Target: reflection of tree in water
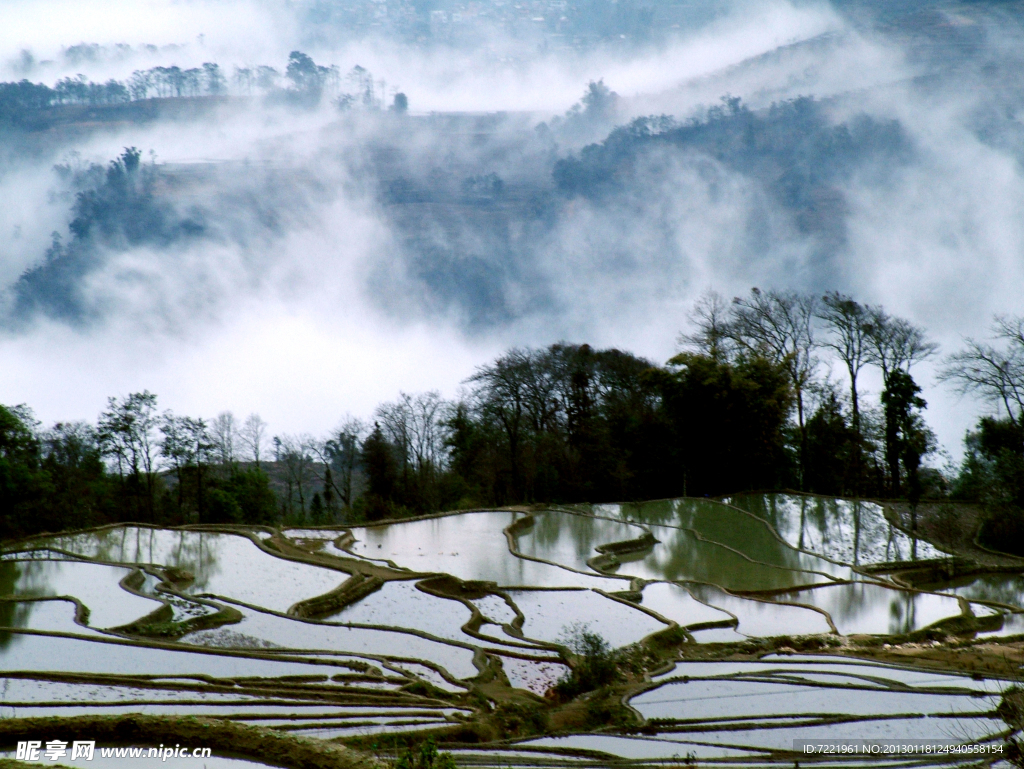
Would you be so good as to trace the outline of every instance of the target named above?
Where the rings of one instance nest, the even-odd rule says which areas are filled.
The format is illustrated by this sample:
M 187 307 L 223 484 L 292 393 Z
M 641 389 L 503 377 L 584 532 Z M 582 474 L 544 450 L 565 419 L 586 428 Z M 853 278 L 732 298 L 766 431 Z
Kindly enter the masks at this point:
M 622 516 L 651 525 L 655 535 L 661 542 L 649 556 L 644 557 L 645 565 L 669 580 L 690 579 L 709 582 L 733 589 L 774 589 L 809 583 L 815 578 L 801 571 L 801 555 L 776 537 L 769 529 L 746 515 L 715 501 L 696 499 L 675 499 L 622 506 Z M 711 542 L 703 541 L 684 529 L 662 528 L 663 524 L 692 528 Z M 623 564 L 619 573 L 629 574 L 628 557 L 621 557 Z M 726 547 L 746 554 L 746 559 Z
M 913 631 L 916 626 L 916 596 L 908 592 L 894 593 L 890 603 L 890 615 L 889 634 L 901 634 Z
M 520 543 L 520 548 L 532 540 L 533 549 L 529 554 L 538 557 L 543 557 L 543 553 L 557 550 L 566 536 L 570 538 L 574 546 L 575 554 L 585 560 L 594 554 L 593 547 L 601 542 L 595 542 L 596 536 L 595 527 L 596 519 L 569 514 L 556 513 L 536 514 L 534 526 L 530 529 L 527 541 Z
M 749 519 L 742 522 L 754 532 L 733 531 L 726 537 L 727 531 L 736 527 L 736 521 L 728 516 L 743 515 L 717 503 L 698 500 L 659 500 L 652 502 L 623 504 L 619 515 L 630 521 L 639 521 L 651 527 L 654 537 L 661 542 L 650 551 L 618 555 L 622 565 L 615 570 L 626 575 L 631 574 L 630 564 L 639 561 L 666 580 L 696 580 L 741 590 L 774 589 L 806 584 L 812 581 L 811 575 L 787 569 L 800 567 L 798 554 L 778 541 L 771 532 Z M 591 517 L 556 513 L 537 516 L 537 524 L 518 543 L 525 553 L 542 556 L 555 550 L 564 537 L 572 537 L 572 551 L 583 560 L 596 555 L 596 547 L 612 542 L 640 538 L 643 532 L 642 527 Z M 781 564 L 784 568 L 773 568 L 754 562 L 711 542 L 702 542 L 684 529 L 663 527 L 667 523 L 698 527 L 702 534 L 716 541 L 728 538 L 727 544 L 761 560 L 762 555 Z M 530 539 L 535 548 L 529 551 Z
M 218 547 L 225 537 L 234 536 L 216 533 L 165 530 L 131 526 L 115 528 L 63 537 L 56 537 L 41 541 L 38 546 L 50 546 L 99 560 L 127 564 L 148 564 L 180 568 L 188 571 L 195 576 L 194 588 L 201 589 L 218 570 Z
M 24 562 L 6 561 L 0 561 L 0 595 L 25 595 L 21 581 L 23 576 L 32 564 Z M 0 627 L 16 628 L 27 626 L 30 614 L 34 606 L 34 602 L 21 602 L 5 601 L 0 603 Z M 13 634 L 0 630 L 0 649 L 6 649 L 10 644 L 13 638 Z
M 536 523 L 530 530 L 528 536 L 520 538 L 519 545 L 521 551 L 536 557 L 545 557 L 545 553 L 549 553 L 561 549 L 560 545 L 564 543 L 574 552 L 580 562 L 597 555 L 596 547 L 618 541 L 639 538 L 645 533 L 641 527 L 584 515 L 553 512 L 535 516 Z
M 729 589 L 749 590 L 754 589 L 775 589 L 810 583 L 814 579 L 805 573 L 772 567 L 753 562 L 717 544 L 700 540 L 688 531 L 652 525 L 653 533 L 661 542 L 648 554 L 638 554 L 634 559 L 627 555 L 620 556 L 621 565 L 617 571 L 625 576 L 631 574 L 630 564 L 631 560 L 643 560 L 646 568 L 665 580 L 693 580 L 707 582 Z
M 739 555 L 713 543 L 701 541 L 690 532 L 678 529 L 660 529 L 656 535 L 664 542 L 656 548 L 649 565 L 656 564 L 657 570 L 670 580 L 693 580 L 707 582 L 729 589 L 774 589 L 812 582 L 810 575 L 786 569 L 773 568 L 747 560 Z M 622 572 L 628 572 L 628 567 L 623 567 Z
M 906 535 L 888 522 L 877 504 L 862 501 L 777 494 L 763 495 L 740 495 L 730 500 L 732 504 L 766 521 L 788 542 L 800 549 L 818 553 L 852 565 L 882 561 L 915 560 L 919 557 L 932 557 L 934 553 L 924 553 L 917 540 Z
M 810 590 L 786 593 L 785 598 L 777 595 L 776 600 L 798 603 L 810 603 L 828 611 L 839 630 L 844 633 L 876 633 L 903 634 L 919 629 L 917 617 L 921 596 L 915 593 L 881 585 L 855 582 Z M 951 617 L 959 613 L 959 607 L 951 603 Z M 878 625 L 882 620 L 886 623 L 884 629 Z M 871 621 L 867 624 L 863 623 L 865 618 Z
M 757 561 L 786 569 L 801 569 L 801 557 L 799 553 L 776 537 L 768 528 L 747 515 L 715 502 L 700 500 L 676 500 L 677 524 L 693 529 L 706 538 L 735 549 Z
M 882 602 L 888 602 L 888 634 L 902 634 L 911 632 L 916 629 L 916 594 L 877 586 L 856 583 L 828 589 L 837 592 L 840 600 L 827 608 L 838 626 L 853 630 L 859 617 L 872 614 L 879 609 L 878 604 Z
M 960 580 L 946 586 L 953 588 L 962 588 L 956 591 L 964 597 L 974 600 L 989 601 L 1024 608 L 1024 575 L 1016 574 L 991 574 Z
M 651 524 L 675 524 L 676 512 L 675 500 L 666 499 L 637 503 L 623 503 L 620 508 L 620 514 L 624 519 L 635 520 Z

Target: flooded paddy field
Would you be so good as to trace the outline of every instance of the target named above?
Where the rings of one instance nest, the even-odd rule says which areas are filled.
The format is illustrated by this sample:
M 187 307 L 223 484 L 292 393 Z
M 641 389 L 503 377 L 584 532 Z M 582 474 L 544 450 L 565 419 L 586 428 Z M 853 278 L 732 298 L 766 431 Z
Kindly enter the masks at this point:
M 722 500 L 685 499 L 633 504 L 468 512 L 374 525 L 307 529 L 115 526 L 6 544 L 0 552 L 0 730 L 6 739 L 42 724 L 90 739 L 89 728 L 113 743 L 139 741 L 124 724 L 150 723 L 183 740 L 198 723 L 224 751 L 208 766 L 310 765 L 310 750 L 331 766 L 384 765 L 428 736 L 461 767 L 668 766 L 1005 766 L 1024 717 L 1024 702 L 1013 688 L 1024 674 L 1024 563 L 989 568 L 911 534 L 881 504 L 795 495 L 742 495 Z M 974 752 L 865 757 L 806 754 L 801 743 L 894 740 L 974 744 Z

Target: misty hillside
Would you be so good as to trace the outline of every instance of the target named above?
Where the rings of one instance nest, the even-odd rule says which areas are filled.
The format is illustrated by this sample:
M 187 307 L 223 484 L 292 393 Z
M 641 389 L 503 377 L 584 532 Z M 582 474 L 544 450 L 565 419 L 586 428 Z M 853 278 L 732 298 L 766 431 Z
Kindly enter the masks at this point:
M 637 119 L 576 152 L 560 152 L 557 140 L 507 116 L 451 118 L 445 121 L 443 143 L 436 139 L 437 118 L 411 118 L 379 124 L 380 136 L 346 154 L 357 156 L 359 178 L 372 189 L 403 251 L 407 272 L 426 310 L 457 310 L 470 327 L 494 325 L 536 307 L 515 305 L 509 294 L 533 290 L 532 303 L 545 301 L 539 255 L 577 196 L 609 209 L 644 205 L 644 186 L 658 183 L 658 167 L 671 156 L 709 179 L 723 170 L 740 174 L 790 217 L 795 231 L 815 241 L 819 259 L 833 258 L 844 246 L 844 185 L 856 172 L 881 177 L 913 157 L 913 143 L 896 121 L 881 122 L 862 114 L 837 124 L 815 100 L 803 97 L 756 113 L 734 99 L 681 126 L 668 117 Z M 228 197 L 225 188 L 247 173 L 242 167 L 210 168 L 204 184 L 193 170 L 191 181 L 184 181 L 182 168 L 142 164 L 138 152 L 127 152 L 104 170 L 97 165 L 76 173 L 62 171 L 75 196 L 67 242 L 55 239 L 42 262 L 25 271 L 16 284 L 11 323 L 37 312 L 80 324 L 102 312 L 77 289 L 93 273 L 104 270 L 112 253 L 142 247 L 167 250 L 203 240 L 246 242 L 254 233 L 236 224 L 239 216 L 272 234 L 276 226 L 274 210 L 254 195 Z M 301 196 L 303 181 L 297 174 L 277 173 L 265 189 L 277 200 Z M 410 135 L 426 136 L 431 145 L 420 142 L 414 155 L 405 143 Z
M 306 396 L 273 396 L 296 413 L 311 407 L 313 386 L 360 394 L 346 409 L 374 403 L 403 366 L 427 389 L 456 388 L 486 349 L 584 339 L 662 360 L 672 356 L 694 298 L 711 285 L 736 296 L 756 285 L 812 292 L 844 290 L 931 327 L 944 345 L 984 331 L 994 312 L 1015 312 L 1024 263 L 1024 86 L 1024 3 L 840 1 L 813 5 L 773 0 L 728 2 L 375 0 L 331 2 L 252 7 L 248 15 L 212 11 L 200 21 L 162 31 L 141 22 L 27 33 L 0 57 L 0 340 L 29 371 L 49 371 L 62 345 L 107 374 L 121 369 L 103 355 L 140 346 L 138 390 L 181 366 L 197 373 L 187 386 L 202 390 L 202 382 L 290 383 Z M 334 366 L 330 386 L 305 374 L 313 363 Z M 10 386 L 55 379 L 22 373 Z

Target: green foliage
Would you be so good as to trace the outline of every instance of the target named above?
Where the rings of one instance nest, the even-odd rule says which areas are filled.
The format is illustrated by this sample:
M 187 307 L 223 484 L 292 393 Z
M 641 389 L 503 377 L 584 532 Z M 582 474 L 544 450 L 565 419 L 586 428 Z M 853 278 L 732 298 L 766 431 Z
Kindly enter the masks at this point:
M 585 624 L 575 623 L 565 629 L 560 640 L 573 654 L 572 664 L 569 671 L 555 684 L 555 690 L 562 698 L 571 699 L 579 694 L 597 689 L 619 680 L 618 656 L 606 641 L 598 634 L 590 631 Z
M 41 451 L 39 442 L 34 435 L 31 414 L 24 406 L 14 407 L 0 406 L 0 516 L 3 536 L 11 536 L 31 530 L 32 520 L 48 488 L 47 477 L 40 469 Z
M 958 499 L 978 501 L 985 508 L 986 514 L 977 535 L 980 543 L 989 548 L 1018 555 L 1024 555 L 1024 432 L 1017 421 L 1007 418 L 984 417 L 979 422 L 976 430 L 968 433 L 965 440 L 965 456 L 958 476 L 954 481 L 951 496 Z
M 309 517 L 310 522 L 315 525 L 319 525 L 327 523 L 327 517 L 326 508 L 320 493 L 315 492 L 310 504 Z
M 897 369 L 889 373 L 881 397 L 885 418 L 886 442 L 886 459 L 889 466 L 891 490 L 895 497 L 900 494 L 901 466 L 906 474 L 908 497 L 915 504 L 921 497 L 921 484 L 918 472 L 922 457 L 929 449 L 930 434 L 925 427 L 919 412 L 925 408 L 926 403 L 919 395 L 921 389 L 908 372 Z
M 291 51 L 285 74 L 291 85 L 291 89 L 286 94 L 289 100 L 294 104 L 306 107 L 314 107 L 320 102 L 324 88 L 329 78 L 337 76 L 336 69 L 317 65 L 310 56 L 300 51 Z
M 807 491 L 828 495 L 854 494 L 866 485 L 857 470 L 864 467 L 857 454 L 862 450 L 862 442 L 857 432 L 850 423 L 835 393 L 830 391 L 806 424 L 807 442 L 805 465 L 804 487 Z
M 270 486 L 268 475 L 263 471 L 254 467 L 232 469 L 229 477 L 223 484 L 223 490 L 232 497 L 240 516 L 239 521 L 244 523 L 267 524 L 272 523 L 276 514 L 276 498 Z
M 984 417 L 979 422 L 976 430 L 968 433 L 965 440 L 965 456 L 960 473 L 954 484 L 953 493 L 954 498 L 976 500 L 992 507 L 1010 506 L 1024 508 L 1024 430 L 1013 420 Z
M 241 508 L 234 496 L 220 488 L 211 488 L 206 494 L 206 506 L 203 522 L 221 524 L 230 524 L 241 523 L 243 518 Z
M 165 414 L 159 424 L 165 440 L 156 442 L 156 396 L 146 391 L 111 400 L 95 428 L 85 423 L 60 423 L 42 432 L 27 408 L 0 406 L 0 538 L 126 521 L 237 523 L 273 523 L 276 513 L 276 499 L 265 472 L 228 463 L 213 465 L 204 421 Z M 158 463 L 160 459 L 172 461 L 171 473 L 163 473 Z
M 994 550 L 1024 557 L 1024 510 L 1014 506 L 1007 506 L 991 509 L 980 527 L 978 534 L 978 541 L 984 546 Z
M 385 438 L 379 424 L 375 424 L 373 432 L 367 437 L 362 448 L 362 459 L 367 478 L 367 488 L 362 511 L 368 521 L 379 520 L 393 516 L 396 508 L 395 502 L 398 480 L 398 465 L 394 449 Z
M 394 765 L 395 769 L 456 769 L 456 764 L 451 753 L 445 752 L 439 752 L 433 739 L 429 738 L 415 751 L 411 748 L 407 749 L 405 753 L 400 756 Z
M 0 122 L 8 122 L 16 125 L 26 120 L 33 112 L 49 107 L 55 97 L 54 91 L 42 83 L 34 84 L 24 79 L 19 82 L 10 82 L 0 83 Z
M 665 447 L 676 456 L 684 487 L 675 493 L 693 496 L 781 486 L 787 478 L 786 427 L 793 404 L 793 392 L 785 369 L 760 357 L 742 358 L 733 364 L 705 355 L 683 353 L 669 361 L 670 369 L 651 372 L 650 379 L 661 393 L 666 418 L 671 428 L 671 442 Z
M 42 455 L 42 470 L 48 478 L 45 502 L 38 511 L 37 525 L 41 528 L 56 530 L 100 524 L 112 518 L 117 481 L 107 475 L 102 458 L 102 451 L 96 431 L 86 423 L 59 423 L 41 435 Z
M 494 712 L 494 719 L 500 727 L 506 736 L 524 736 L 543 733 L 547 727 L 547 717 L 542 707 L 534 703 L 520 702 L 503 702 L 496 705 Z
M 589 501 L 660 496 L 674 478 L 672 464 L 664 449 L 668 431 L 658 407 L 658 393 L 643 376 L 654 364 L 620 350 L 595 350 L 588 345 L 555 344 L 545 349 L 513 349 L 478 371 L 469 381 L 474 386 L 470 398 L 455 408 L 448 422 L 451 466 L 466 483 L 468 494 L 479 504 L 505 504 L 524 501 Z

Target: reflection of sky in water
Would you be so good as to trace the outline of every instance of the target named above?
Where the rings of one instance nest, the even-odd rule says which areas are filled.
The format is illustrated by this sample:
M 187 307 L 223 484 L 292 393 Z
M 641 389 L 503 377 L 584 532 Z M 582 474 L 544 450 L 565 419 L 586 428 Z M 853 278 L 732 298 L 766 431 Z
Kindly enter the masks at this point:
M 563 638 L 567 629 L 577 623 L 586 625 L 590 631 L 598 634 L 615 648 L 633 643 L 649 634 L 665 628 L 664 624 L 652 617 L 628 605 L 608 598 L 589 590 L 572 591 L 510 591 L 510 596 L 526 617 L 522 630 L 525 636 L 537 640 L 555 642 Z
M 657 718 L 740 718 L 748 716 L 838 713 L 851 715 L 894 714 L 982 714 L 992 711 L 993 703 L 989 697 L 974 697 L 970 693 L 952 694 L 888 690 L 854 678 L 841 679 L 837 675 L 832 682 L 840 686 L 835 688 L 796 683 L 713 679 L 671 683 L 633 698 L 630 703 L 648 719 Z M 798 676 L 800 671 L 787 671 L 787 675 Z
M 133 713 L 156 715 L 187 715 L 220 717 L 228 715 L 246 715 L 252 717 L 280 716 L 284 712 L 315 721 L 321 721 L 341 714 L 329 705 L 314 703 L 290 703 L 285 707 L 280 704 L 240 704 L 236 701 L 224 705 L 165 702 L 140 704 L 140 703 L 101 705 L 86 703 L 75 705 L 36 705 L 15 707 L 0 704 L 0 711 L 7 717 L 17 718 L 55 716 L 111 715 Z M 293 719 L 273 719 L 260 718 L 257 722 L 266 727 L 276 723 L 292 723 Z M 365 715 L 361 715 L 358 720 L 371 720 Z M 393 717 L 384 716 L 385 721 Z
M 1005 723 L 997 719 L 964 717 L 944 718 L 884 718 L 849 724 L 693 732 L 657 737 L 636 737 L 592 734 L 542 738 L 517 744 L 524 746 L 595 750 L 630 759 L 679 759 L 688 755 L 697 758 L 737 757 L 750 755 L 750 751 L 793 750 L 794 741 L 816 743 L 834 743 L 838 741 L 899 740 L 923 740 L 976 742 L 1005 730 Z M 725 746 L 747 746 L 749 750 Z
M 886 560 L 901 555 L 908 542 L 883 523 L 877 507 L 781 496 L 746 498 L 760 519 L 711 500 L 680 500 L 591 508 L 612 521 L 556 511 L 542 513 L 514 539 L 522 553 L 588 573 L 514 556 L 502 531 L 521 513 L 469 513 L 354 530 L 356 555 L 389 560 L 414 570 L 517 586 L 626 588 L 628 582 L 594 574 L 585 563 L 601 544 L 639 538 L 647 527 L 660 542 L 644 552 L 621 555 L 618 575 L 686 581 L 686 586 L 659 581 L 644 586 L 641 606 L 685 626 L 738 617 L 738 627 L 695 632 L 698 642 L 830 632 L 825 616 L 811 609 L 731 595 L 722 589 L 787 589 L 773 600 L 811 604 L 830 613 L 840 632 L 882 634 L 912 631 L 961 612 L 954 596 L 909 592 L 872 583 L 830 584 L 825 574 L 845 578 L 851 569 L 793 549 L 798 544 L 831 557 Z M 707 743 L 746 745 L 754 751 L 792 746 L 792 739 L 979 737 L 1003 725 L 972 715 L 989 710 L 1002 683 L 888 666 L 790 655 L 766 658 L 756 663 L 679 663 L 664 679 L 691 675 L 690 683 L 671 683 L 633 699 L 633 704 L 649 718 L 754 719 L 781 725 L 787 715 L 831 713 L 879 718 L 846 728 L 810 726 L 767 729 L 742 720 L 729 732 L 719 722 L 706 725 L 711 731 L 638 738 L 600 735 L 533 741 L 534 745 L 589 747 L 628 757 L 733 756 L 744 752 Z M 464 679 L 477 675 L 472 650 L 396 631 L 341 627 L 337 623 L 392 625 L 480 646 L 459 629 L 471 616 L 466 605 L 419 591 L 414 580 L 392 581 L 320 624 L 246 610 L 241 623 L 184 637 L 183 643 L 276 645 L 338 662 L 362 653 L 408 658 L 403 668 L 446 689 L 455 688 L 418 661 L 429 661 Z M 213 593 L 282 611 L 299 600 L 328 592 L 348 577 L 344 573 L 274 557 L 243 536 L 127 527 L 46 540 L 51 545 L 98 558 L 185 568 L 198 578 L 188 590 Z M 332 666 L 5 634 L 0 636 L 0 667 L 7 670 L 164 675 L 207 674 L 225 678 L 351 672 Z M 23 562 L 0 560 L 0 593 L 24 595 L 73 594 L 91 608 L 94 626 L 122 624 L 150 612 L 156 603 L 124 591 L 117 584 L 128 568 L 64 560 Z M 587 590 L 514 590 L 510 595 L 525 616 L 524 635 L 542 641 L 560 641 L 573 624 L 585 625 L 619 648 L 665 627 L 640 609 Z M 73 623 L 73 606 L 66 601 L 0 605 L 0 618 L 7 626 L 89 633 Z M 77 708 L 102 699 L 125 711 L 218 713 L 213 697 L 197 705 L 177 705 L 171 695 L 152 693 L 167 706 L 131 706 L 120 693 L 69 684 L 49 701 L 64 699 Z M 948 589 L 971 599 L 1021 605 L 1024 577 L 1012 574 L 970 578 Z M 513 684 L 542 693 L 565 670 L 560 664 L 506 658 L 505 670 Z M 383 722 L 403 717 L 371 713 L 368 726 L 351 727 L 340 721 L 322 729 L 325 736 L 422 728 Z M 18 706 L 17 692 L 35 684 L 8 679 L 0 698 L 4 716 L 43 712 Z M 510 623 L 515 613 L 499 596 L 474 600 L 486 616 L 499 623 Z M 322 541 L 337 538 L 337 531 L 293 530 L 289 535 Z M 271 711 L 255 702 L 223 707 L 243 716 Z M 369 682 L 345 688 L 387 693 L 401 684 Z M 1014 615 L 1000 633 L 1024 632 L 1024 615 Z M 905 690 L 900 684 L 958 689 L 942 693 Z M 906 719 L 907 713 L 927 713 L 954 718 Z M 502 639 L 502 631 L 490 624 L 482 631 Z M 762 520 L 779 526 L 784 543 Z M 730 680 L 701 681 L 697 678 L 724 675 Z M 151 592 L 157 579 L 150 577 L 143 588 Z M 316 708 L 296 705 L 299 716 Z M 878 691 L 888 679 L 895 689 Z M 812 582 L 819 588 L 794 590 Z
M 20 616 L 23 624 L 8 624 L 7 627 L 22 627 L 34 630 L 42 630 L 55 632 L 102 636 L 100 629 L 78 625 L 75 621 L 76 608 L 73 602 L 62 600 L 45 600 L 19 604 L 25 610 Z M 15 634 L 5 634 L 0 631 L 0 637 L 6 636 L 10 638 L 17 639 L 23 637 Z
M 453 692 L 463 692 L 468 688 L 464 685 L 457 685 L 449 682 L 438 672 L 426 665 L 412 662 L 403 662 L 389 661 L 385 666 L 382 662 L 382 669 L 393 669 L 416 676 L 443 690 Z
M 503 657 L 502 662 L 503 669 L 513 687 L 526 689 L 541 696 L 567 672 L 567 667 L 560 662 L 526 660 L 508 657 Z
M 632 504 L 595 506 L 594 511 L 648 524 L 658 540 L 673 537 L 670 527 L 680 527 L 698 532 L 701 538 L 730 548 L 759 563 L 793 571 L 819 572 L 840 579 L 850 578 L 850 569 L 810 554 L 800 552 L 779 539 L 768 527 L 745 513 L 713 501 L 700 499 L 679 499 Z M 700 556 L 701 544 L 692 544 L 693 534 L 675 534 L 672 547 L 685 552 L 675 559 L 657 555 L 655 560 L 684 562 Z M 709 546 L 703 560 L 713 563 L 729 558 L 718 548 Z M 777 583 L 777 579 L 764 583 L 764 588 L 821 581 L 820 577 L 802 578 L 798 581 Z M 737 584 L 736 589 L 758 589 L 754 587 L 740 588 Z M 723 584 L 717 580 L 710 579 L 717 584 Z M 679 579 L 684 577 L 669 577 L 665 578 Z M 693 579 L 705 579 L 694 575 Z
M 694 631 L 690 631 L 697 643 L 729 643 L 742 642 L 748 640 L 747 636 L 740 633 L 734 628 L 730 627 L 726 628 L 711 628 Z
M 1024 614 L 1020 613 L 1004 615 L 1002 627 L 999 630 L 978 634 L 984 636 L 997 637 L 1019 635 L 1024 635 Z
M 0 651 L 0 670 L 13 671 L 58 671 L 134 675 L 172 675 L 207 674 L 218 677 L 306 675 L 333 675 L 340 672 L 348 672 L 338 667 L 180 651 L 49 636 L 22 637 L 23 643 L 14 643 Z
M 577 573 L 551 565 L 518 558 L 509 551 L 503 529 L 522 515 L 506 512 L 461 514 L 375 527 L 355 528 L 351 530 L 358 541 L 350 548 L 353 553 L 370 558 L 387 558 L 404 567 L 420 572 L 447 573 L 465 580 L 495 581 L 500 585 L 535 586 L 586 586 L 615 590 L 622 589 L 620 581 Z
M 590 571 L 587 560 L 599 554 L 595 548 L 601 545 L 640 538 L 647 532 L 643 527 L 589 516 L 549 511 L 535 515 L 535 524 L 517 537 L 517 550 L 526 555 L 551 561 L 583 571 Z
M 887 522 L 880 506 L 870 502 L 781 494 L 737 495 L 727 501 L 769 522 L 786 542 L 794 546 L 852 565 L 945 557 L 943 553 L 923 539 L 914 540 Z
M 56 561 L 31 560 L 18 562 L 10 561 L 0 562 L 0 581 L 4 593 L 19 596 L 75 596 L 90 609 L 89 626 L 107 628 L 127 624 L 160 608 L 160 603 L 127 592 L 117 583 L 132 571 L 128 568 L 68 560 Z M 22 622 L 12 626 L 41 628 L 28 619 L 28 615 L 36 615 L 57 610 L 34 603 L 24 605 Z M 69 628 L 61 628 L 75 632 L 81 629 L 73 625 Z
M 732 620 L 731 616 L 722 611 L 706 605 L 694 599 L 686 588 L 668 583 L 653 583 L 645 586 L 642 595 L 642 605 L 683 626 L 705 623 Z
M 687 675 L 693 677 L 732 676 L 799 675 L 804 677 L 821 675 L 860 676 L 876 677 L 902 685 L 917 687 L 958 687 L 990 693 L 999 693 L 1007 683 L 995 679 L 987 678 L 980 682 L 954 672 L 946 673 L 841 657 L 823 655 L 769 654 L 756 661 L 698 661 L 692 660 L 677 662 L 673 670 L 658 678 L 673 678 Z
M 485 618 L 485 622 L 490 621 L 496 624 L 501 625 L 511 623 L 516 616 L 515 612 L 506 602 L 503 598 L 493 595 L 489 595 L 478 599 L 473 599 L 471 602 L 478 608 Z
M 325 593 L 340 585 L 348 576 L 341 572 L 278 558 L 261 550 L 246 536 L 205 532 L 160 530 L 129 526 L 64 537 L 47 538 L 46 543 L 84 556 L 110 561 L 171 566 L 188 570 L 196 579 L 185 591 L 193 593 L 212 593 L 283 612 L 296 602 Z
M 0 704 L 11 702 L 45 702 L 120 703 L 133 700 L 165 701 L 184 700 L 199 700 L 212 703 L 245 700 L 260 702 L 258 698 L 234 692 L 181 691 L 86 683 L 74 683 L 13 678 L 0 678 Z
M 587 734 L 564 737 L 546 737 L 519 743 L 523 746 L 600 751 L 625 758 L 633 759 L 678 758 L 689 755 L 698 758 L 747 756 L 749 752 L 679 741 L 672 742 L 651 738 L 593 734 Z M 693 735 L 694 740 L 703 739 L 703 733 Z
M 351 604 L 332 616 L 322 618 L 331 622 L 393 625 L 421 630 L 439 637 L 471 642 L 471 638 L 460 631 L 461 626 L 471 619 L 471 611 L 460 602 L 434 596 L 418 589 L 413 581 L 392 581 L 386 583 L 378 590 Z
M 948 592 L 965 597 L 970 600 L 995 602 L 1024 609 L 1024 575 L 1018 574 L 987 574 L 977 576 L 951 588 L 943 588 L 941 592 Z
M 840 634 L 895 634 L 911 632 L 925 627 L 943 619 L 960 615 L 961 611 L 957 598 L 926 593 L 915 593 L 868 583 L 854 583 L 842 585 L 831 585 L 804 591 L 774 596 L 775 600 L 797 602 L 816 606 L 829 612 Z
M 137 587 L 138 592 L 166 601 L 172 610 L 172 622 L 182 622 L 194 618 L 219 612 L 219 607 L 202 603 L 165 592 L 158 592 L 156 588 L 163 580 L 145 571 L 143 583 Z
M 736 630 L 747 636 L 756 637 L 815 634 L 832 632 L 826 618 L 820 613 L 806 608 L 786 606 L 730 595 L 715 587 L 703 585 L 691 585 L 690 589 L 694 596 L 711 605 L 729 612 L 738 617 L 739 623 Z
M 444 666 L 456 679 L 476 675 L 477 671 L 472 663 L 473 651 L 405 633 L 367 628 L 350 628 L 295 620 L 259 612 L 244 611 L 245 617 L 241 622 L 230 626 L 232 631 L 267 641 L 286 648 L 395 656 L 430 660 Z M 392 624 L 402 628 L 401 617 L 394 617 Z
M 851 724 L 789 727 L 770 729 L 753 729 L 749 731 L 709 731 L 700 733 L 700 739 L 710 742 L 771 749 L 792 750 L 794 741 L 817 743 L 853 740 L 962 740 L 975 743 L 986 737 L 1005 731 L 1006 725 L 1002 720 L 990 718 L 973 718 L 959 715 L 945 718 L 897 718 L 882 716 L 877 720 L 861 721 Z

